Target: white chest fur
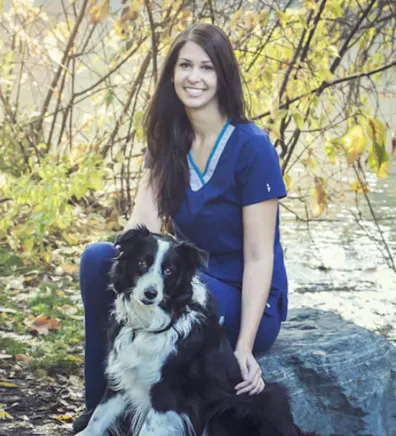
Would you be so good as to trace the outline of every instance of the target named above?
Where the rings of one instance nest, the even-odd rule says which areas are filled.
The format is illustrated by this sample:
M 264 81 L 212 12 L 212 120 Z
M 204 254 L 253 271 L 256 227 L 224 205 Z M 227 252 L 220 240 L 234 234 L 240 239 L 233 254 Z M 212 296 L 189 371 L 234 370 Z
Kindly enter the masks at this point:
M 121 328 L 108 359 L 107 373 L 111 386 L 117 390 L 124 390 L 127 394 L 134 407 L 141 409 L 151 409 L 150 392 L 151 387 L 161 379 L 161 370 L 164 363 L 168 356 L 175 351 L 175 344 L 177 337 L 172 329 L 166 332 L 159 334 L 148 333 L 144 331 L 139 331 L 134 334 L 131 327 L 125 326 Z

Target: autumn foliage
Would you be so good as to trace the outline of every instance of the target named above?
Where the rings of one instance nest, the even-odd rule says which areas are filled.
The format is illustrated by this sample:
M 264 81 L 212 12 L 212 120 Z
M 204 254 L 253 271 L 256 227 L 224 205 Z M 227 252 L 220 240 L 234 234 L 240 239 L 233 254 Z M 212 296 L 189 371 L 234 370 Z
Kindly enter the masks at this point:
M 49 1 L 41 8 L 32 1 L 14 0 L 10 9 L 2 11 L 1 22 L 4 31 L 0 46 L 0 207 L 3 218 L 0 224 L 0 239 L 26 262 L 39 261 L 51 262 L 53 250 L 60 244 L 71 245 L 87 241 L 86 234 L 100 228 L 103 232 L 120 230 L 132 205 L 136 186 L 141 174 L 143 142 L 141 125 L 142 115 L 152 93 L 162 61 L 174 36 L 188 25 L 199 20 L 217 23 L 229 34 L 244 76 L 252 118 L 268 131 L 280 155 L 284 178 L 291 198 L 297 198 L 307 205 L 307 219 L 324 216 L 330 201 L 339 201 L 341 189 L 367 201 L 370 187 L 365 175 L 369 170 L 381 179 L 387 177 L 392 149 L 392 130 L 378 110 L 382 100 L 394 97 L 385 86 L 396 64 L 394 7 L 387 1 L 328 0 L 289 2 L 259 2 L 255 8 L 252 3 L 172 0 L 123 0 L 119 9 L 113 9 L 109 0 L 60 1 L 55 12 Z M 351 182 L 334 185 L 346 175 Z

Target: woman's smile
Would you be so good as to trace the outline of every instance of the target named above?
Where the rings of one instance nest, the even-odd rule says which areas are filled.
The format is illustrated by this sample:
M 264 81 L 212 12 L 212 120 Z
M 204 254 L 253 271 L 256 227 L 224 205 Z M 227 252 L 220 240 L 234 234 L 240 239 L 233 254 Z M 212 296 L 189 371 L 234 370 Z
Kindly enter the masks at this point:
M 205 90 L 206 89 L 191 87 L 185 87 L 184 90 L 188 93 L 190 97 L 200 97 L 203 93 Z

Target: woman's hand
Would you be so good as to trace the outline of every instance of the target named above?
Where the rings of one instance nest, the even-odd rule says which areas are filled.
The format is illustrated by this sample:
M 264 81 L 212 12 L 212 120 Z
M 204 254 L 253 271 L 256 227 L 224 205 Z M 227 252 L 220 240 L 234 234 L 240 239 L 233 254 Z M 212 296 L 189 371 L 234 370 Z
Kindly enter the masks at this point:
M 262 371 L 260 366 L 257 362 L 251 351 L 247 350 L 240 349 L 236 349 L 234 353 L 236 357 L 240 367 L 243 380 L 242 382 L 235 386 L 237 395 L 245 393 L 249 393 L 249 395 L 257 394 L 262 392 L 265 386 L 265 384 L 262 375 Z

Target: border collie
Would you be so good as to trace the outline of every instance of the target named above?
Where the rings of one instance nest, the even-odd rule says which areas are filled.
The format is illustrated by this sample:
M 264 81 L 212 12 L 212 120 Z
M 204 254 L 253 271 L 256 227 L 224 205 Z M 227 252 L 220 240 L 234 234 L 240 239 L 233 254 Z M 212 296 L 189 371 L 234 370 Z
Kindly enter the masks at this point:
M 109 351 L 106 369 L 108 384 L 106 391 L 85 429 L 77 436 L 100 436 L 108 434 L 139 436 L 297 436 L 304 435 L 294 423 L 286 390 L 281 384 L 268 383 L 262 393 L 251 396 L 247 394 L 236 395 L 234 388 L 242 379 L 238 363 L 225 334 L 218 320 L 212 295 L 200 281 L 197 275 L 197 269 L 206 263 L 206 255 L 192 244 L 176 241 L 170 237 L 151 233 L 142 225 L 121 234 L 116 241 L 117 254 L 111 269 L 111 288 L 116 294 L 109 338 Z

